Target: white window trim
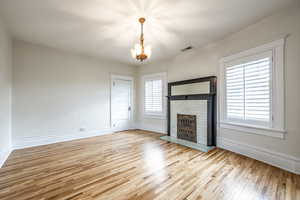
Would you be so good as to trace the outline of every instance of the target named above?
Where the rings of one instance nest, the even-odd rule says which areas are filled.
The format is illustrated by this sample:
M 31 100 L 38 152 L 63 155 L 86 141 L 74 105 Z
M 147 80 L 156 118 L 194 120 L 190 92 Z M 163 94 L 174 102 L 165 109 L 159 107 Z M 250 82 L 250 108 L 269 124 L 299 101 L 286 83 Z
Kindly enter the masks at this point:
M 285 83 L 284 76 L 285 76 L 284 69 L 284 57 L 285 37 L 280 39 L 264 45 L 241 52 L 237 54 L 225 57 L 220 60 L 219 79 L 219 123 L 220 128 L 232 129 L 235 130 L 262 135 L 274 137 L 283 139 L 286 132 L 285 127 L 285 96 L 284 87 Z M 271 107 L 272 113 L 272 127 L 265 127 L 257 126 L 229 121 L 226 120 L 225 78 L 225 64 L 232 61 L 240 59 L 244 57 L 252 56 L 267 51 L 272 51 L 273 62 L 272 72 L 272 103 Z
M 142 76 L 142 99 L 143 97 L 142 106 L 143 116 L 144 118 L 161 119 L 166 119 L 166 113 L 167 97 L 166 99 L 167 93 L 167 75 L 166 71 L 161 73 L 150 74 Z M 162 113 L 158 114 L 150 113 L 146 113 L 145 110 L 145 81 L 148 80 L 152 80 L 155 79 L 161 79 L 162 81 Z

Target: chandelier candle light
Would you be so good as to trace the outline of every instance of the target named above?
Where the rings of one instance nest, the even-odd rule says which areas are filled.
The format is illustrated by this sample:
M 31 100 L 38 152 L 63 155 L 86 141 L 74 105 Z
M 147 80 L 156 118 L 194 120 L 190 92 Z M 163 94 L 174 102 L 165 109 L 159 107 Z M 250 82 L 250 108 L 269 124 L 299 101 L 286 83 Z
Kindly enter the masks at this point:
M 143 62 L 145 60 L 150 58 L 151 54 L 151 46 L 149 45 L 145 47 L 144 46 L 144 38 L 143 29 L 143 25 L 145 21 L 145 18 L 139 18 L 139 22 L 141 23 L 141 29 L 140 44 L 136 44 L 134 48 L 135 49 L 131 49 L 131 53 L 133 58 L 138 60 L 139 61 Z

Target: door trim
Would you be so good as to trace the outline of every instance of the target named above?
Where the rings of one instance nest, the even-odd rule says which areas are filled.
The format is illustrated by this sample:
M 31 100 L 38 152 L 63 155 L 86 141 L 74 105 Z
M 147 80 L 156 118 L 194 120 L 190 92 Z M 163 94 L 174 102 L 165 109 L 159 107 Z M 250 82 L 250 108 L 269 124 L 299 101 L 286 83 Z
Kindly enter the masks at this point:
M 112 97 L 113 81 L 117 79 L 122 80 L 132 81 L 131 82 L 131 92 L 130 101 L 131 109 L 129 122 L 128 129 L 133 129 L 134 127 L 133 114 L 135 111 L 134 101 L 133 100 L 135 95 L 134 84 L 134 77 L 132 76 L 125 75 L 111 74 L 110 87 L 110 128 L 115 131 L 121 131 L 120 129 L 113 127 L 112 120 Z

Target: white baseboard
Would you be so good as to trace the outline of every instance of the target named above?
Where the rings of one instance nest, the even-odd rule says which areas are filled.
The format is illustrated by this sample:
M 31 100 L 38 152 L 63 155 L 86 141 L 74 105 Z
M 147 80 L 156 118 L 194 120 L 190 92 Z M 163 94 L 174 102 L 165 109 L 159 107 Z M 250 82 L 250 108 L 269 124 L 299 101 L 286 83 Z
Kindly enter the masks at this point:
M 5 150 L 0 151 L 0 169 L 2 167 L 12 151 L 12 150 L 10 147 L 9 149 L 4 151 Z
M 165 134 L 167 134 L 167 130 L 163 129 L 165 128 L 154 126 L 143 124 L 137 124 L 136 127 L 136 129 L 144 130 L 149 131 L 160 133 Z
M 217 140 L 217 146 L 224 149 L 255 159 L 266 163 L 283 169 L 297 174 L 300 174 L 300 158 L 295 157 L 280 153 L 272 151 L 262 148 L 242 143 L 225 138 L 218 137 Z
M 86 138 L 103 135 L 108 134 L 112 134 L 110 133 L 117 132 L 113 129 L 106 129 L 104 130 L 98 130 L 87 132 L 77 133 L 65 135 L 52 135 L 33 137 L 25 137 L 21 139 L 17 140 L 13 142 L 13 149 L 20 149 L 37 146 L 45 145 L 50 144 L 67 141 L 73 140 Z

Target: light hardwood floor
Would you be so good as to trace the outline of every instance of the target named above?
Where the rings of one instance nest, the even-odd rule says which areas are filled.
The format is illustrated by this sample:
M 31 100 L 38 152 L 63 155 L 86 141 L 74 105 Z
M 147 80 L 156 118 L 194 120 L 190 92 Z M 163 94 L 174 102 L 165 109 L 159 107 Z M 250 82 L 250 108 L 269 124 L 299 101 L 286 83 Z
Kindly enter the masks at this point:
M 251 199 L 255 200 L 264 199 L 268 200 L 275 199 L 290 199 L 295 200 L 300 199 L 300 176 L 282 170 L 252 159 L 223 150 L 216 149 L 208 153 L 201 152 L 185 147 L 167 142 L 159 139 L 159 134 L 141 131 L 128 131 L 114 134 L 67 142 L 54 144 L 14 151 L 9 158 L 4 167 L 0 171 L 0 200 L 7 200 L 44 199 L 101 200 L 112 200 L 162 199 L 166 200 L 181 199 L 205 199 L 209 200 L 216 199 L 238 200 Z

